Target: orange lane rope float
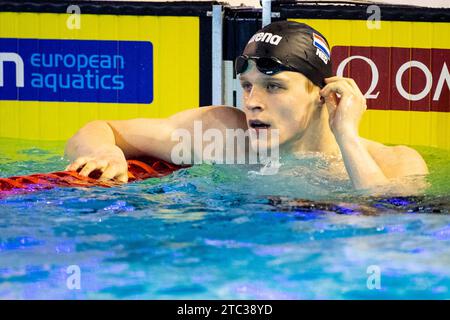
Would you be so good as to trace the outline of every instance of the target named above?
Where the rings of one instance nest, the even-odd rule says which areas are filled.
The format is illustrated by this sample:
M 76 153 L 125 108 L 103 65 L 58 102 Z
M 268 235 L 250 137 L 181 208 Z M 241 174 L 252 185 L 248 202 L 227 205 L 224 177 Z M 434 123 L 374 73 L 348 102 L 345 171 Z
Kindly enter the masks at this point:
M 46 189 L 50 189 L 56 187 L 91 187 L 95 186 L 106 187 L 110 187 L 120 184 L 112 181 L 103 181 L 99 180 L 101 173 L 99 170 L 93 172 L 87 177 L 81 176 L 77 171 L 61 171 L 49 173 L 42 173 L 20 176 L 16 176 L 5 178 L 0 178 L 0 196 L 8 194 L 12 194 Z M 128 160 L 128 182 L 144 180 L 149 178 L 162 177 L 167 175 L 183 167 L 184 166 L 175 165 L 162 160 L 148 158 L 144 160 Z

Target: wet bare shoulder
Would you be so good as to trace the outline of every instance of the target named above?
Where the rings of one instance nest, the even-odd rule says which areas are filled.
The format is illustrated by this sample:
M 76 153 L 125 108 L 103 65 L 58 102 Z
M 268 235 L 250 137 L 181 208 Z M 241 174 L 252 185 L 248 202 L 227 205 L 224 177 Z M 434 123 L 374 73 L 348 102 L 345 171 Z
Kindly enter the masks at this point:
M 421 155 L 414 149 L 403 145 L 393 146 L 387 146 L 371 140 L 361 138 L 362 141 L 371 155 L 388 178 L 393 178 L 412 175 L 423 175 L 428 173 L 427 165 Z
M 212 128 L 222 129 L 227 128 L 238 128 L 247 129 L 247 124 L 245 114 L 244 112 L 237 108 L 229 106 L 206 106 L 204 107 L 189 109 L 174 115 L 169 118 L 170 123 L 176 127 L 188 127 L 192 126 L 194 121 L 202 121 L 202 125 L 203 129 Z
M 202 107 L 203 111 L 202 119 L 207 123 L 211 124 L 211 126 L 217 126 L 220 124 L 227 128 L 233 129 L 240 128 L 245 130 L 248 128 L 245 113 L 239 109 L 234 107 L 226 106 L 210 106 L 206 107 Z

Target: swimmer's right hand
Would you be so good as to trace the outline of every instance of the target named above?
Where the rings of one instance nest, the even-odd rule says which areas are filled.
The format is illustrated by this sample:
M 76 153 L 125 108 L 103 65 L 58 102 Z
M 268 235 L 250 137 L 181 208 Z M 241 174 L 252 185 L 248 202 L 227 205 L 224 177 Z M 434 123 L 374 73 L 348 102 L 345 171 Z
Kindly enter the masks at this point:
M 88 177 L 93 171 L 98 170 L 102 172 L 99 180 L 105 181 L 108 180 L 113 180 L 124 183 L 128 181 L 128 167 L 124 153 L 119 147 L 115 146 L 102 147 L 94 153 L 84 156 L 79 157 L 66 168 L 67 171 L 76 171 L 80 170 L 79 174 L 83 176 Z

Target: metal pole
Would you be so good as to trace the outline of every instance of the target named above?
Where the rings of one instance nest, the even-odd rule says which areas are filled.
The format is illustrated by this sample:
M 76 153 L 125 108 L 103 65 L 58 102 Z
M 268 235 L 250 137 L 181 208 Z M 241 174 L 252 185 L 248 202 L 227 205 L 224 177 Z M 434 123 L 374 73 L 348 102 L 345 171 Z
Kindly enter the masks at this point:
M 213 5 L 212 16 L 212 105 L 223 105 L 223 85 L 222 80 L 223 68 L 222 63 L 223 59 L 222 54 L 222 38 L 223 40 L 222 32 L 223 28 L 222 13 L 222 5 Z
M 271 0 L 262 0 L 262 27 L 263 27 L 271 23 Z

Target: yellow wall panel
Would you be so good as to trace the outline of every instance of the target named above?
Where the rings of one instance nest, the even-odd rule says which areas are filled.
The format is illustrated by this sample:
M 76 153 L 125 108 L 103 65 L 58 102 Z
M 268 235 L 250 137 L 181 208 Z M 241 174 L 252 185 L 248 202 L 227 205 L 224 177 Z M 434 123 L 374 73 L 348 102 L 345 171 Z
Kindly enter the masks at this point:
M 0 101 L 0 137 L 45 140 L 66 140 L 87 122 L 98 119 L 127 119 L 139 117 L 164 117 L 186 109 L 199 106 L 199 17 L 101 15 L 81 14 L 81 29 L 70 29 L 65 25 L 69 14 L 37 13 L 18 13 L 0 12 L 0 38 L 66 39 L 149 41 L 153 44 L 153 87 L 154 96 L 151 104 L 126 103 L 58 102 L 32 101 Z

